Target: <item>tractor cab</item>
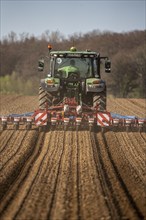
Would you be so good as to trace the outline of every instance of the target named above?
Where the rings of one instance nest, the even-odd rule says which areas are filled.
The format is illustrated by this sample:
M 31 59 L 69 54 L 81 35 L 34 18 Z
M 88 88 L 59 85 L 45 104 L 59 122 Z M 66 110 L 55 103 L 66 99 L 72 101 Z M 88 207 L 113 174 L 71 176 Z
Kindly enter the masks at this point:
M 98 76 L 97 59 L 97 55 L 95 54 L 90 54 L 84 53 L 78 52 L 80 53 L 62 52 L 64 53 L 58 52 L 53 52 L 49 55 L 51 55 L 51 60 L 52 68 L 51 66 L 52 71 L 51 71 L 53 75 L 54 72 L 54 77 L 64 78 L 68 78 L 71 72 L 72 73 L 77 74 L 79 78 L 80 78 L 84 79 L 93 77 Z
M 66 78 L 68 77 L 70 72 L 78 72 L 78 76 L 85 79 L 88 78 L 100 78 L 100 71 L 101 59 L 105 59 L 105 72 L 110 72 L 111 64 L 110 60 L 106 57 L 100 57 L 100 53 L 92 52 L 88 50 L 84 51 L 77 51 L 76 47 L 71 47 L 69 51 L 51 51 L 51 47 L 50 45 L 48 46 L 49 50 L 49 62 L 50 66 L 49 75 L 54 77 L 61 78 Z M 42 58 L 39 62 L 38 70 L 43 72 L 44 65 L 44 61 Z

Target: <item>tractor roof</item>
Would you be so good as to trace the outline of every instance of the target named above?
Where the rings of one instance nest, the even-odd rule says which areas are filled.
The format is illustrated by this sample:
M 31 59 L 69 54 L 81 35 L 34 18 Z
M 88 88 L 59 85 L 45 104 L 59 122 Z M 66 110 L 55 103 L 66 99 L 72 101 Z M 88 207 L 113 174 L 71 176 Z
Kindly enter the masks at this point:
M 99 54 L 95 52 L 91 51 L 93 52 L 89 51 L 52 51 L 51 50 L 50 55 L 56 57 L 54 56 L 58 57 L 62 57 L 60 56 L 65 57 L 97 57 Z

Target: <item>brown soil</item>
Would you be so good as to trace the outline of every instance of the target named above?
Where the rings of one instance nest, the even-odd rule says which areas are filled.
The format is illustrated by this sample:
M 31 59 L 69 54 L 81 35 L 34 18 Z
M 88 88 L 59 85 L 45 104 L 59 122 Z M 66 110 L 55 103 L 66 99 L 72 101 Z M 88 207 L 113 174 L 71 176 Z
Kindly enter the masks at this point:
M 43 220 L 47 219 L 56 220 L 86 220 L 129 219 L 134 220 L 146 218 L 145 166 L 146 150 L 146 135 L 144 132 L 106 131 L 105 133 L 84 131 L 63 131 L 59 130 L 39 133 L 36 129 L 29 131 L 22 129 L 16 131 L 9 129 L 10 130 L 1 131 L 0 136 L 0 220 L 12 219 L 27 220 Z M 0 114 L 19 113 L 34 111 L 37 107 L 37 97 L 10 96 L 1 96 L 0 105 L 1 105 Z M 108 110 L 116 113 L 134 115 L 144 118 L 146 114 L 145 109 L 146 109 L 145 100 L 140 99 L 108 99 Z

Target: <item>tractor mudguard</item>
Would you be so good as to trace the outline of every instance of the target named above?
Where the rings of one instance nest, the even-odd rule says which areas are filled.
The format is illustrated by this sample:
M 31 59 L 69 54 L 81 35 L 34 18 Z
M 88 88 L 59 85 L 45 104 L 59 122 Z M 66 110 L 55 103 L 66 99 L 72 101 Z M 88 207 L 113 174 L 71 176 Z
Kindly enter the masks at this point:
M 106 87 L 106 85 L 105 81 L 101 79 L 91 78 L 89 79 L 87 79 L 86 82 L 86 92 L 96 92 L 96 93 L 104 91 Z

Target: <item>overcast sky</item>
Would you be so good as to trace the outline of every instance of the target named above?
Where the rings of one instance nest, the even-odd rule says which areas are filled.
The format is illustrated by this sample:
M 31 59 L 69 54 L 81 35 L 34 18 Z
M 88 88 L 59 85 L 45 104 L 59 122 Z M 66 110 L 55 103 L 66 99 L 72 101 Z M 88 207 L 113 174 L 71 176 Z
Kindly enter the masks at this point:
M 75 1 L 65 0 L 67 1 L 57 0 L 50 1 L 28 0 L 1 0 L 1 20 L 0 18 L 1 24 L 0 26 L 1 30 L 1 38 L 2 38 L 12 31 L 13 31 L 18 35 L 25 32 L 38 37 L 47 30 L 51 32 L 56 30 L 61 32 L 65 37 L 67 37 L 75 33 L 86 33 L 90 31 L 99 29 L 101 31 L 125 32 L 129 31 L 138 30 L 142 30 L 146 29 L 146 0 L 101 0 L 90 1 L 92 0 L 81 1 L 73 0 Z

